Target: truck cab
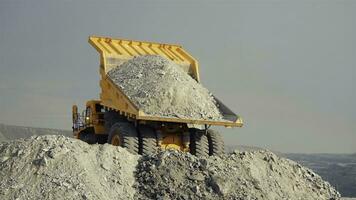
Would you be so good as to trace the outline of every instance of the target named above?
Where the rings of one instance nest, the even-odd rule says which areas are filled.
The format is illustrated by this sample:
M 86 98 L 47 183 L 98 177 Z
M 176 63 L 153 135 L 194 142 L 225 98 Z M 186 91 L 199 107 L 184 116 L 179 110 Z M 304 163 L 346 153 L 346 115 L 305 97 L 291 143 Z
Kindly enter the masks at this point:
M 86 102 L 86 106 L 82 113 L 80 113 L 79 114 L 77 105 L 73 105 L 72 108 L 72 118 L 73 124 L 72 128 L 73 130 L 73 134 L 75 138 L 83 140 L 89 143 L 95 143 L 99 140 L 96 138 L 91 138 L 94 136 L 98 134 L 99 135 L 105 135 L 104 119 L 104 115 L 105 111 L 99 100 L 90 100 Z

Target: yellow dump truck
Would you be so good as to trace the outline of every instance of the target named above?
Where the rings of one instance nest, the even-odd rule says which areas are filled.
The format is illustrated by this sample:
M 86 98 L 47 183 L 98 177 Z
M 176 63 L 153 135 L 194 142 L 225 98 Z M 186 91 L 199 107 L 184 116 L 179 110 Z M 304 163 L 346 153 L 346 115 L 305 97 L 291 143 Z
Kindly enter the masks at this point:
M 98 52 L 100 56 L 100 74 L 101 78 L 100 82 L 101 92 L 99 100 L 89 100 L 86 104 L 86 109 L 79 115 L 77 105 L 72 106 L 73 126 L 73 133 L 75 137 L 89 143 L 109 143 L 113 145 L 125 147 L 132 153 L 147 154 L 152 153 L 158 149 L 176 149 L 194 154 L 200 156 L 218 155 L 224 153 L 224 144 L 221 135 L 216 131 L 209 128 L 213 126 L 238 127 L 243 126 L 242 119 L 215 97 L 217 105 L 224 120 L 189 119 L 191 118 L 172 118 L 168 117 L 147 115 L 144 111 L 139 109 L 125 93 L 108 77 L 108 72 L 115 67 L 120 67 L 120 65 L 136 56 L 149 55 L 160 55 L 174 62 L 199 83 L 200 82 L 198 62 L 179 45 L 109 38 L 103 37 L 91 36 L 88 41 Z

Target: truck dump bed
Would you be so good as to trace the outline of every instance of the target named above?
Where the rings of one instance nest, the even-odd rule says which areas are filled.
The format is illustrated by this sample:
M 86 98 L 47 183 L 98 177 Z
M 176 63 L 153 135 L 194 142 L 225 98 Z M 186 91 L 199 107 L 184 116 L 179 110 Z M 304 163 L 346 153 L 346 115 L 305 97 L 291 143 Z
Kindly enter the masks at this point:
M 216 125 L 230 127 L 240 127 L 243 125 L 242 120 L 239 116 L 234 113 L 218 99 L 214 97 L 220 111 L 223 116 L 223 120 L 218 121 L 214 120 L 197 119 L 168 117 L 147 115 L 144 111 L 139 109 L 125 94 L 120 87 L 118 87 L 108 75 L 109 71 L 136 56 L 149 55 L 159 55 L 168 59 L 174 62 L 181 67 L 188 74 L 197 81 L 200 82 L 198 62 L 179 45 L 166 44 L 129 40 L 91 36 L 89 39 L 89 43 L 100 53 L 100 71 L 101 77 L 100 84 L 101 90 L 100 99 L 103 106 L 117 111 L 126 116 L 139 120 L 158 121 L 175 122 L 179 123 L 196 124 Z

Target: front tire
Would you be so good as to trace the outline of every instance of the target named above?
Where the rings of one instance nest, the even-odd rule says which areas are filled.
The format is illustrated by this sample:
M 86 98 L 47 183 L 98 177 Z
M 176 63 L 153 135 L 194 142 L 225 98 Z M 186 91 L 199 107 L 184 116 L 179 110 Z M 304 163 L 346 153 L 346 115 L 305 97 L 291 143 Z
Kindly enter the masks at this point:
M 86 129 L 80 132 L 79 135 L 78 139 L 79 139 L 89 144 L 93 144 L 97 143 L 97 139 L 95 133 L 94 135 L 94 130 L 91 128 L 86 128 Z
M 137 154 L 139 153 L 139 145 L 138 136 L 137 132 L 135 128 L 131 123 L 127 122 L 117 122 L 111 127 L 108 138 L 108 143 L 113 145 L 116 146 L 120 146 L 126 148 L 130 153 Z

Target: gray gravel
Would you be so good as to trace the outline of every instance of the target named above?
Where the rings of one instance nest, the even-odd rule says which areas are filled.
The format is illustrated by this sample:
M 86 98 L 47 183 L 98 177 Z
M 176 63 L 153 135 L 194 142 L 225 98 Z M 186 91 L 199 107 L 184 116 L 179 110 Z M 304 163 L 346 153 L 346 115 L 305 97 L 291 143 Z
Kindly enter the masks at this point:
M 90 199 L 94 200 L 101 199 L 133 199 L 136 190 L 131 186 L 135 183 L 134 172 L 137 162 L 138 156 L 131 154 L 124 149 L 107 144 L 103 145 L 89 145 L 79 140 L 69 138 L 62 136 L 38 136 L 27 139 L 22 139 L 4 143 L 0 143 L 0 199 L 19 199 L 23 200 L 28 199 Z
M 148 55 L 136 57 L 109 71 L 108 75 L 116 85 L 120 87 L 123 91 L 133 102 L 137 107 L 143 110 L 146 114 L 154 116 L 166 117 L 215 120 L 222 120 L 223 117 L 218 108 L 215 100 L 210 92 L 190 76 L 179 66 L 173 62 L 163 57 L 155 55 Z
M 340 195 L 329 183 L 325 182 L 316 174 L 310 170 L 290 160 L 278 157 L 274 154 L 267 151 L 245 152 L 236 152 L 222 157 L 198 158 L 189 154 L 171 151 L 166 151 L 149 157 L 145 157 L 139 162 L 136 186 L 140 192 L 135 194 L 137 199 L 232 199 L 251 200 L 263 199 L 314 200 L 339 199 Z
M 81 141 L 61 136 L 37 136 L 26 139 L 15 140 L 10 142 L 0 143 L 0 199 L 92 199 L 98 200 L 121 199 L 245 199 L 289 199 L 294 200 L 301 199 L 305 200 L 312 199 L 322 200 L 327 199 L 339 199 L 339 195 L 336 190 L 312 171 L 292 161 L 279 157 L 269 151 L 237 152 L 221 157 L 198 158 L 187 153 L 172 151 L 159 152 L 149 156 L 140 156 L 131 154 L 123 148 L 109 145 L 90 145 Z

